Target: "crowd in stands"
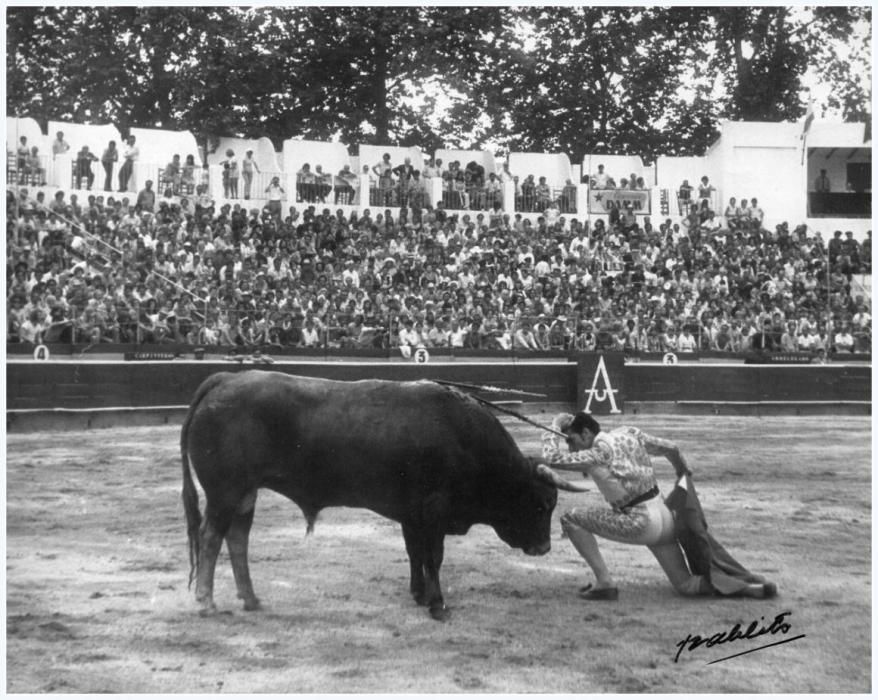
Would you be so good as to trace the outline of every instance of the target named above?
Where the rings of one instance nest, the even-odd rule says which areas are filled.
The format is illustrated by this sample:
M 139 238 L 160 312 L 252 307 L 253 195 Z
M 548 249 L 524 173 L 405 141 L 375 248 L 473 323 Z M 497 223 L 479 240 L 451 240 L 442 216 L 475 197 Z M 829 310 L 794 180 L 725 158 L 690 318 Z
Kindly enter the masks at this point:
M 412 183 L 453 172 L 450 193 L 474 200 L 463 168 L 430 162 L 420 174 L 406 162 L 407 178 L 381 163 L 372 168 L 382 205 L 403 206 L 398 215 L 364 206 L 350 215 L 306 202 L 326 196 L 318 178 L 298 180 L 306 206 L 286 206 L 277 177 L 269 187 L 278 189 L 263 208 L 247 208 L 247 202 L 215 205 L 204 186 L 196 186 L 176 160 L 170 165 L 172 186 L 158 197 L 149 181 L 140 193 L 92 193 L 84 201 L 60 191 L 48 202 L 43 191 L 11 183 L 7 192 L 7 340 L 12 342 L 129 343 L 178 343 L 271 350 L 287 347 L 382 348 L 448 347 L 516 352 L 618 350 L 629 352 L 741 352 L 766 349 L 821 353 L 869 352 L 872 343 L 869 302 L 851 290 L 853 274 L 871 271 L 871 232 L 862 244 L 839 231 L 827 242 L 804 226 L 763 229 L 754 199 L 748 216 L 702 217 L 696 205 L 680 224 L 618 214 L 593 224 L 563 214 L 560 199 L 540 194 L 542 183 L 534 184 L 535 220 L 503 212 L 496 199 L 489 211 L 450 214 L 444 198 L 433 207 Z M 231 173 L 224 182 L 231 192 L 238 185 Z M 516 186 L 516 196 L 526 197 L 525 181 Z

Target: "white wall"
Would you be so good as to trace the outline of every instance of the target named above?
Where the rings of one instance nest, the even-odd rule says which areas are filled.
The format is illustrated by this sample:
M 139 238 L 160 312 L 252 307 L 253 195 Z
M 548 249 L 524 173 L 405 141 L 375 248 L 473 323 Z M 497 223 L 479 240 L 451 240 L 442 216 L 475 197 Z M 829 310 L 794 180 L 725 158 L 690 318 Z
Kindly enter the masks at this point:
M 604 172 L 611 176 L 618 187 L 622 178 L 630 179 L 630 175 L 634 173 L 637 177 L 643 177 L 648 187 L 653 186 L 655 179 L 655 172 L 653 168 L 644 166 L 642 159 L 638 156 L 622 155 L 609 155 L 589 154 L 583 158 L 581 174 L 591 176 L 597 173 L 599 164 L 604 164 Z
M 535 181 L 539 182 L 540 177 L 546 177 L 547 183 L 550 187 L 557 188 L 563 187 L 568 179 L 572 179 L 572 169 L 568 156 L 564 154 L 518 153 L 509 153 L 509 167 L 512 174 L 519 177 L 519 181 L 523 181 L 528 175 L 533 175 Z
M 230 137 L 221 137 L 218 141 L 219 145 L 215 151 L 207 156 L 207 165 L 217 165 L 226 159 L 226 149 L 232 149 L 239 161 L 244 158 L 248 150 L 252 150 L 254 159 L 261 172 L 281 172 L 281 161 L 270 139 L 264 137 L 257 139 L 246 139 Z
M 116 141 L 117 148 L 121 151 L 122 139 L 116 127 L 112 125 L 90 125 L 48 121 L 48 136 L 50 143 L 55 140 L 56 133 L 60 131 L 64 133 L 64 139 L 70 146 L 70 155 L 75 157 L 82 147 L 87 145 L 92 153 L 99 157 L 106 148 L 110 140 Z
M 347 146 L 341 143 L 331 143 L 302 140 L 290 139 L 283 142 L 282 159 L 282 169 L 288 176 L 292 176 L 294 183 L 296 172 L 302 168 L 303 164 L 308 163 L 312 172 L 316 171 L 316 166 L 320 165 L 324 173 L 335 175 L 346 164 L 350 163 Z
M 390 161 L 393 167 L 403 164 L 406 157 L 410 157 L 412 166 L 416 169 L 423 171 L 425 161 L 423 153 L 417 148 L 364 145 L 359 145 L 359 168 L 357 172 L 362 169 L 363 165 L 368 165 L 371 171 L 373 167 L 381 162 L 384 154 L 390 154 Z
M 136 137 L 136 144 L 139 148 L 140 154 L 140 163 L 158 166 L 164 168 L 172 159 L 173 155 L 179 154 L 181 162 L 185 162 L 187 155 L 193 155 L 196 160 L 196 164 L 200 166 L 198 144 L 193 134 L 188 131 L 175 131 L 155 129 L 132 128 L 130 134 Z M 124 149 L 120 143 L 120 152 Z
M 29 147 L 38 146 L 39 152 L 45 155 L 47 151 L 48 140 L 41 130 L 39 125 L 34 119 L 26 118 L 7 117 L 6 123 L 7 129 L 7 150 L 11 150 L 13 153 L 17 151 L 19 144 L 20 137 L 25 136 Z
M 460 161 L 461 168 L 465 169 L 468 163 L 474 161 L 481 165 L 485 168 L 485 176 L 493 172 L 500 173 L 493 153 L 485 151 L 470 151 L 447 149 L 438 149 L 433 156 L 437 159 L 441 159 L 443 168 L 447 169 L 449 164 L 454 161 Z

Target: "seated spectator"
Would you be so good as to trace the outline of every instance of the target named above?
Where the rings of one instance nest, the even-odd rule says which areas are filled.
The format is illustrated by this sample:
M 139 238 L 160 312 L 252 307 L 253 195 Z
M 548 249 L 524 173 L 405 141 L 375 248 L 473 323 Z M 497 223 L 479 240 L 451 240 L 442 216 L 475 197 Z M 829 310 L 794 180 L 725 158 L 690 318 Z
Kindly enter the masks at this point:
M 358 176 L 350 170 L 350 165 L 345 164 L 337 175 L 335 191 L 335 204 L 353 204 L 355 193 L 358 188 Z
M 171 162 L 169 162 L 164 171 L 162 178 L 166 186 L 170 186 L 175 195 L 180 192 L 182 181 L 182 168 L 179 154 L 174 154 Z
M 304 163 L 301 169 L 296 172 L 296 184 L 299 201 L 309 203 L 314 203 L 317 199 L 317 193 L 316 178 L 314 173 L 311 169 L 309 163 Z
M 691 194 L 693 187 L 688 182 L 688 180 L 684 179 L 678 190 L 677 195 L 681 215 L 686 215 L 689 211 L 691 203 Z
M 756 352 L 769 352 L 777 350 L 779 346 L 778 340 L 773 330 L 771 319 L 765 319 L 760 330 L 752 334 L 750 341 L 750 349 Z
M 685 353 L 691 353 L 697 351 L 697 340 L 693 335 L 691 329 L 688 325 L 685 325 L 676 340 L 676 348 L 678 352 Z
M 525 320 L 521 322 L 513 336 L 513 350 L 535 351 L 540 349 L 535 336 L 530 322 Z
M 33 185 L 46 186 L 46 171 L 42 164 L 41 157 L 37 146 L 33 146 L 26 158 L 23 170 L 26 177 L 25 180 Z
M 835 335 L 833 339 L 834 352 L 853 353 L 855 348 L 855 341 L 850 328 L 849 324 L 845 323 Z
M 82 185 L 82 180 L 86 179 L 86 188 L 91 191 L 95 176 L 92 171 L 91 164 L 99 160 L 95 155 L 91 153 L 87 144 L 78 153 L 74 165 L 74 184 L 75 188 L 80 189 Z
M 324 203 L 326 202 L 326 198 L 332 190 L 332 175 L 323 172 L 321 165 L 316 165 L 314 175 L 314 183 L 317 201 Z
M 796 325 L 795 321 L 790 321 L 785 324 L 785 329 L 780 339 L 780 350 L 784 352 L 798 352 L 799 348 L 799 344 L 796 329 Z
M 735 197 L 731 197 L 725 210 L 724 214 L 728 227 L 733 230 L 737 229 L 741 226 L 740 214 L 740 210 L 736 203 L 737 201 Z

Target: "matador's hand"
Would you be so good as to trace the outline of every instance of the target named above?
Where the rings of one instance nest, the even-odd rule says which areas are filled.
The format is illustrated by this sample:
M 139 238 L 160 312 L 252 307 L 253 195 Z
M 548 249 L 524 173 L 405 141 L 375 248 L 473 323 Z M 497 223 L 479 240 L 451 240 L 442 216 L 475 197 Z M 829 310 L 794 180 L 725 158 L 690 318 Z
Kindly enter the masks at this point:
M 565 432 L 574 420 L 574 416 L 568 413 L 558 413 L 553 420 L 552 427 L 558 431 Z

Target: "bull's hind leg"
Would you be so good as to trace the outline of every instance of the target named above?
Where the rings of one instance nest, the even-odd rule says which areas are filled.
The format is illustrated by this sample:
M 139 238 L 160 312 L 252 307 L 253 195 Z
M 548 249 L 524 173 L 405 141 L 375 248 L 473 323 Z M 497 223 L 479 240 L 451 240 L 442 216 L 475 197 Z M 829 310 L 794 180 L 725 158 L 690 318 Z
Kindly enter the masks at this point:
M 213 587 L 216 562 L 225 535 L 229 528 L 234 513 L 233 509 L 218 511 L 208 502 L 204 518 L 199 532 L 200 544 L 197 564 L 196 585 L 196 600 L 201 605 L 201 615 L 208 615 L 217 611 L 213 598 Z
M 249 570 L 248 559 L 248 540 L 255 512 L 256 493 L 255 489 L 243 499 L 236 510 L 225 538 L 229 553 L 239 598 L 244 601 L 244 610 L 250 611 L 260 609 L 260 603 L 254 592 Z

